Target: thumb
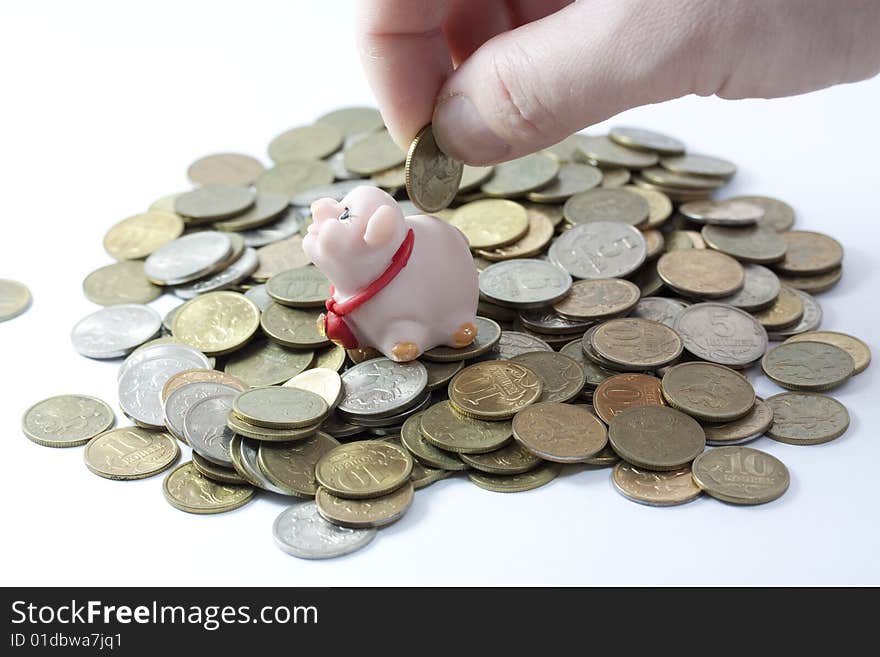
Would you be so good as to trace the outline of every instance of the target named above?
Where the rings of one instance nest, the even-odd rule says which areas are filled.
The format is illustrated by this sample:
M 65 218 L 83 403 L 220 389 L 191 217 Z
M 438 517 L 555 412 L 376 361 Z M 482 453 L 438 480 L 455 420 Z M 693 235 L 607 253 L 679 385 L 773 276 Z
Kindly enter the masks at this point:
M 515 158 L 552 145 L 576 131 L 632 107 L 663 101 L 692 93 L 730 98 L 784 96 L 873 75 L 880 66 L 880 3 L 869 0 L 850 0 L 847 8 L 816 0 L 782 0 L 772 3 L 755 3 L 751 0 L 581 0 L 549 16 L 488 40 L 447 79 L 439 94 L 433 117 L 433 132 L 439 146 L 450 155 L 470 164 L 485 164 Z

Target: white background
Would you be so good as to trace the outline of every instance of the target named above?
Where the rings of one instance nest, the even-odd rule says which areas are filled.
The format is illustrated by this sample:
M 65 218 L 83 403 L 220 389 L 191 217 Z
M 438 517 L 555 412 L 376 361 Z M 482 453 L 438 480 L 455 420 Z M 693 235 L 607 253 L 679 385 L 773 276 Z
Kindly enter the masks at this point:
M 18 429 L 23 410 L 44 397 L 67 392 L 95 395 L 115 404 L 115 364 L 90 361 L 75 354 L 67 335 L 77 319 L 96 309 L 81 293 L 81 280 L 92 270 L 111 261 L 100 246 L 106 228 L 166 194 L 187 189 L 186 168 L 197 157 L 214 151 L 242 151 L 266 159 L 265 146 L 274 135 L 342 105 L 374 103 L 357 61 L 348 3 L 338 2 L 4 2 L 0 11 L 0 182 L 0 276 L 27 282 L 35 298 L 30 312 L 0 326 L 0 439 L 3 447 L 0 585 L 191 585 L 836 584 L 880 584 L 880 526 L 876 493 L 880 452 L 877 364 L 832 393 L 850 409 L 853 425 L 844 437 L 825 446 L 793 447 L 763 438 L 753 445 L 779 457 L 791 468 L 792 487 L 781 500 L 755 509 L 730 506 L 705 498 L 679 508 L 653 509 L 628 502 L 611 488 L 609 470 L 571 471 L 543 489 L 516 495 L 492 494 L 457 478 L 420 490 L 408 514 L 360 553 L 327 562 L 300 561 L 274 547 L 270 524 L 287 503 L 266 496 L 231 514 L 201 517 L 180 513 L 163 500 L 160 477 L 136 482 L 112 482 L 92 475 L 82 463 L 82 448 L 52 450 L 27 441 Z M 836 289 L 820 296 L 827 328 L 849 331 L 880 348 L 877 306 L 880 203 L 880 78 L 785 100 L 737 102 L 691 98 L 631 111 L 613 121 L 667 131 L 697 150 L 730 158 L 741 167 L 729 193 L 767 193 L 789 201 L 798 211 L 797 227 L 830 232 L 846 246 L 845 277 Z M 779 390 L 760 376 L 755 385 L 762 396 Z M 162 313 L 175 303 L 164 297 L 153 304 Z

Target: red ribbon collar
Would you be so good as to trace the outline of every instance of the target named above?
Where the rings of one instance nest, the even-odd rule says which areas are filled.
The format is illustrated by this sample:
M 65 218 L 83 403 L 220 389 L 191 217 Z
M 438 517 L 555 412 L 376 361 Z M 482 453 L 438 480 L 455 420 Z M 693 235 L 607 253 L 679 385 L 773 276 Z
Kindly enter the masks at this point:
M 340 318 L 350 313 L 371 299 L 389 284 L 407 264 L 414 245 L 414 230 L 410 228 L 401 244 L 391 259 L 391 263 L 381 275 L 360 291 L 345 301 L 337 301 L 332 297 L 336 290 L 331 284 L 330 291 L 330 297 L 326 302 L 326 309 Z

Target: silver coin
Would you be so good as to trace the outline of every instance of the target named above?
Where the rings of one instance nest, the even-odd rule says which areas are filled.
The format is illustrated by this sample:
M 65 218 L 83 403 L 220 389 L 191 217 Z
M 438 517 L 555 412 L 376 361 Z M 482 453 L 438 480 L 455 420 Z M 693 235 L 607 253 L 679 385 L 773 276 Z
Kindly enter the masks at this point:
M 661 297 L 646 297 L 639 300 L 634 309 L 629 313 L 628 317 L 640 318 L 659 322 L 671 328 L 675 328 L 675 321 L 688 305 L 678 300 Z
M 710 362 L 733 367 L 743 367 L 757 361 L 765 354 L 768 344 L 768 338 L 766 330 L 753 316 L 741 310 L 721 303 L 710 302 L 694 304 L 685 309 L 677 319 L 674 328 L 681 337 L 685 349 L 696 357 Z
M 756 264 L 743 264 L 744 276 L 743 288 L 734 295 L 720 299 L 717 301 L 751 312 L 766 308 L 773 304 L 780 292 L 781 284 L 776 274 L 764 266 Z
M 214 463 L 228 467 L 233 467 L 230 452 L 230 445 L 235 434 L 226 424 L 233 400 L 240 392 L 236 390 L 226 393 L 219 393 L 196 402 L 187 409 L 183 419 L 183 434 L 186 441 L 197 454 Z
M 539 351 L 553 351 L 552 347 L 539 338 L 530 335 L 525 333 L 513 331 L 502 331 L 501 337 L 498 344 L 498 352 L 496 359 L 507 360 L 524 353 Z
M 192 368 L 192 362 L 171 357 L 163 357 L 145 361 L 129 369 L 118 383 L 119 405 L 123 412 L 136 423 L 151 428 L 164 428 L 163 405 L 161 398 L 161 390 L 169 378 L 179 372 Z
M 146 361 L 161 358 L 172 358 L 191 363 L 190 369 L 211 369 L 211 362 L 204 354 L 193 347 L 181 343 L 164 342 L 156 344 L 147 344 L 131 353 L 121 365 L 117 373 L 117 383 L 132 368 L 138 366 Z
M 203 231 L 185 235 L 164 245 L 147 257 L 144 268 L 147 278 L 160 285 L 178 285 L 191 282 L 209 274 L 232 253 L 233 245 L 229 235 L 218 231 Z
M 581 320 L 571 320 L 563 317 L 550 308 L 539 308 L 541 309 L 526 310 L 519 313 L 519 319 L 525 327 L 541 333 L 560 334 L 575 333 L 586 330 L 594 322 Z
M 280 514 L 273 524 L 273 535 L 276 543 L 281 550 L 296 557 L 308 559 L 322 559 L 342 556 L 363 548 L 375 538 L 377 532 L 376 528 L 348 528 L 335 525 L 322 518 L 318 512 L 316 503 L 310 501 L 294 505 Z
M 267 293 L 265 284 L 260 284 L 249 289 L 244 292 L 245 297 L 251 300 L 261 311 L 265 311 L 273 301 L 271 297 Z
M 297 206 L 310 207 L 312 203 L 322 198 L 328 197 L 340 202 L 347 194 L 357 187 L 370 183 L 361 179 L 353 179 L 351 180 L 344 180 L 325 185 L 319 186 L 297 194 L 291 198 L 291 204 Z
M 87 357 L 101 359 L 122 357 L 141 344 L 155 337 L 161 329 L 162 319 L 158 312 L 148 306 L 135 304 L 124 304 L 104 308 L 85 317 L 74 326 L 71 333 L 71 340 L 75 349 L 81 354 Z
M 647 246 L 644 238 L 638 229 L 620 222 L 599 221 L 576 226 L 566 231 L 554 240 L 548 252 L 550 260 L 576 278 L 587 279 L 624 277 L 634 272 L 644 263 L 647 253 Z
M 535 259 L 515 259 L 495 263 L 487 267 L 479 273 L 479 288 L 481 295 L 491 302 L 503 306 L 522 308 L 535 308 L 548 305 L 563 298 L 570 290 L 572 283 L 571 275 L 551 262 Z
M 423 397 L 417 400 L 414 404 L 403 411 L 392 415 L 384 415 L 379 417 L 353 416 L 347 416 L 343 413 L 339 413 L 341 418 L 350 420 L 352 424 L 367 428 L 386 428 L 400 426 L 408 417 L 428 408 L 431 404 L 432 400 L 430 393 L 425 393 Z
M 823 316 L 823 311 L 817 300 L 811 295 L 803 291 L 791 288 L 794 293 L 800 297 L 803 304 L 804 311 L 802 316 L 798 323 L 791 327 L 767 333 L 770 340 L 778 341 L 782 341 L 792 336 L 818 329 L 821 323 Z
M 303 214 L 292 208 L 287 211 L 277 220 L 272 223 L 253 229 L 238 232 L 243 239 L 246 246 L 256 248 L 289 238 L 301 230 L 304 219 Z
M 226 289 L 243 281 L 255 271 L 259 264 L 258 257 L 255 249 L 247 247 L 237 260 L 224 269 L 208 277 L 200 279 L 189 285 L 175 287 L 173 291 L 175 295 L 183 299 L 191 299 L 201 294 L 213 291 Z
M 213 382 L 193 382 L 179 387 L 172 391 L 165 401 L 163 408 L 163 417 L 165 426 L 172 435 L 181 440 L 185 440 L 184 429 L 184 418 L 188 410 L 196 403 L 206 398 L 224 394 L 237 394 L 239 391 L 232 387 L 225 384 Z
M 231 444 L 231 449 L 237 449 L 238 461 L 245 472 L 241 475 L 252 484 L 263 490 L 285 496 L 291 496 L 273 484 L 266 477 L 259 466 L 258 457 L 258 452 L 259 442 L 245 438 L 239 435 Z
M 745 226 L 754 224 L 764 219 L 765 211 L 761 206 L 744 200 L 729 199 L 725 200 L 705 200 L 693 201 L 682 204 L 678 209 L 681 214 L 692 221 L 703 224 L 710 224 L 724 226 Z
M 378 416 L 391 414 L 409 407 L 420 399 L 426 388 L 428 378 L 426 369 L 423 364 L 417 361 L 398 363 L 384 357 L 368 360 L 346 370 L 342 375 L 344 393 L 336 412 L 350 416 Z

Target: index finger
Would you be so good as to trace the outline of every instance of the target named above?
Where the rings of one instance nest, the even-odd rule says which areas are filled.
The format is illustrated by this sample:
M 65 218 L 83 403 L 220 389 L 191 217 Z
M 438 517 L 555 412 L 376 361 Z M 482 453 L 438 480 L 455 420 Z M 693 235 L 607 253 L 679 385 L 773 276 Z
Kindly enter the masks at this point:
M 377 98 L 380 110 L 391 135 L 404 150 L 418 131 L 431 120 L 438 92 L 453 70 L 452 61 L 442 28 L 448 9 L 448 2 L 427 0 L 362 0 L 359 5 L 357 27 L 360 54 L 364 70 Z

